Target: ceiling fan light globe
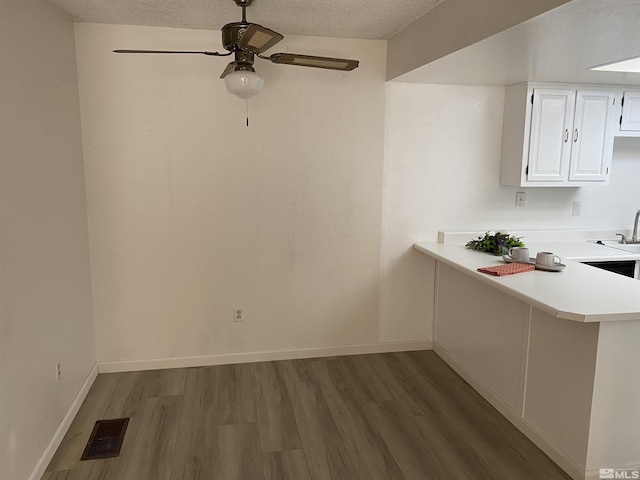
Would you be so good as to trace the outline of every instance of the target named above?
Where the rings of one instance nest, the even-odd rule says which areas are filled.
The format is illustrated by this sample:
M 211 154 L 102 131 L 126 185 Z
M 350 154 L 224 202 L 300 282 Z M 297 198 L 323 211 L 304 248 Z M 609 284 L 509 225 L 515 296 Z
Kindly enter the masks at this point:
M 247 71 L 236 71 L 230 73 L 224 77 L 225 84 L 227 91 L 243 99 L 248 99 L 260 92 L 264 84 L 263 78 L 255 72 Z

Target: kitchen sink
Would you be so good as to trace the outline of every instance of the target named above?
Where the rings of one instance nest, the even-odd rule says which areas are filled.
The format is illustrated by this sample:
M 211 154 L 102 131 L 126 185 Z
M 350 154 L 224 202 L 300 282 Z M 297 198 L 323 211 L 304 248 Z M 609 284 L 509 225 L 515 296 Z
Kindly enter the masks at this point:
M 602 241 L 595 242 L 593 243 L 598 243 L 603 245 L 627 252 L 635 254 L 640 254 L 640 244 L 623 244 L 616 240 L 606 240 Z
M 634 260 L 609 260 L 607 261 L 598 260 L 594 261 L 587 261 L 581 262 L 588 265 L 632 278 L 639 278 L 640 261 Z M 590 243 L 593 243 L 617 250 L 620 252 L 625 252 L 636 255 L 640 254 L 640 244 L 622 244 L 615 240 L 607 240 L 603 241 L 597 240 L 591 240 Z

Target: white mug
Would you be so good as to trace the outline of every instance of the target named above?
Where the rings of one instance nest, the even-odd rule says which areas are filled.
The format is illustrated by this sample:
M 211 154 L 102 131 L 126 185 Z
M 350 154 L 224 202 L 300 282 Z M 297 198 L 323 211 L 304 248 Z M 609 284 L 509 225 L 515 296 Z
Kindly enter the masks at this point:
M 509 255 L 515 262 L 522 263 L 529 263 L 530 261 L 529 252 L 529 248 L 514 247 L 509 250 Z
M 555 255 L 551 252 L 538 252 L 536 258 L 536 263 L 540 265 L 547 266 L 553 266 L 557 264 L 561 263 L 561 259 L 559 256 Z

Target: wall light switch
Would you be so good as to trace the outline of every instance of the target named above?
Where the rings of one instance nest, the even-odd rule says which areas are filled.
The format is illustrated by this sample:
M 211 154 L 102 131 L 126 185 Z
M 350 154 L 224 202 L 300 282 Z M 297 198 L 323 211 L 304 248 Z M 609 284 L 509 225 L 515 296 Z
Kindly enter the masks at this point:
M 525 202 L 526 196 L 525 192 L 517 192 L 516 195 L 516 199 L 515 206 L 518 207 L 523 207 L 525 206 Z

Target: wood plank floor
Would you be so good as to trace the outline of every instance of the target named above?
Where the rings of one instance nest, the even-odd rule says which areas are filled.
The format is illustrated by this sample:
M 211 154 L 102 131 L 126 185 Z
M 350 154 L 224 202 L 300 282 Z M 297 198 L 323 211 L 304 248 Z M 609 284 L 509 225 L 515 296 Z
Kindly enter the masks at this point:
M 42 479 L 47 480 L 432 480 L 565 480 L 569 477 L 470 387 L 432 351 L 425 351 L 273 362 L 99 375 Z M 119 458 L 83 461 L 79 460 L 96 419 L 131 417 Z

